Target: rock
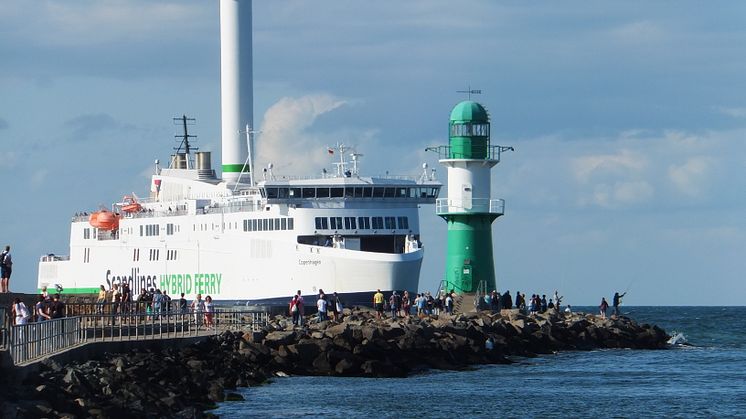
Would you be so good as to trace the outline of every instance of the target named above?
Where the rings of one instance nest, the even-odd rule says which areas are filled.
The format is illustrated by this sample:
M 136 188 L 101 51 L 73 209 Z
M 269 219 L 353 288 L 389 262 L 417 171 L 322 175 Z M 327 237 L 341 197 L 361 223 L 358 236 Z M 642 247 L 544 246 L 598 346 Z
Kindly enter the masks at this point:
M 296 332 L 292 331 L 276 331 L 270 333 L 265 336 L 263 343 L 265 345 L 275 349 L 282 345 L 288 345 L 296 341 Z
M 240 394 L 231 392 L 231 393 L 226 394 L 225 401 L 243 401 L 246 399 Z

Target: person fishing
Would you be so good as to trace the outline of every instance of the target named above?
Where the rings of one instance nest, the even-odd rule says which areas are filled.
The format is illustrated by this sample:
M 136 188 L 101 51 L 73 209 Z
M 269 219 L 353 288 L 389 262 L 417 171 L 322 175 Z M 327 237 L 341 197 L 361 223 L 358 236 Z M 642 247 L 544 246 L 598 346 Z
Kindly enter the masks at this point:
M 612 304 L 615 316 L 619 316 L 619 307 L 622 301 L 622 296 L 623 298 L 626 294 L 626 290 L 624 293 L 620 294 L 617 292 L 614 293 Z

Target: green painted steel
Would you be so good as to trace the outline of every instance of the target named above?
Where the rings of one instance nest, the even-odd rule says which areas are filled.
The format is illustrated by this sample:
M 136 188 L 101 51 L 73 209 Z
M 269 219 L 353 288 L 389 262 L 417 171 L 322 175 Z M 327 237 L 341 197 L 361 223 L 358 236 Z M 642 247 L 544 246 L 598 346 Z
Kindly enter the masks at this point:
M 240 164 L 224 164 L 223 163 L 222 168 L 223 173 L 249 172 L 249 167 L 248 165 Z
M 450 119 L 451 122 L 462 122 L 466 121 L 477 122 L 489 122 L 489 115 L 485 108 L 479 103 L 472 101 L 462 101 L 454 107 L 451 112 Z
M 494 267 L 491 223 L 497 218 L 497 214 L 441 214 L 441 217 L 448 223 L 448 248 L 446 258 L 446 280 L 455 285 L 456 291 L 467 292 L 475 292 L 480 281 L 485 281 L 488 290 L 496 289 L 495 272 Z
M 478 103 L 471 101 L 463 101 L 455 106 L 451 114 L 449 125 L 449 137 L 450 153 L 449 158 L 454 159 L 489 159 L 490 130 L 489 116 L 485 108 Z
M 92 288 L 64 288 L 61 294 L 98 294 L 100 288 L 94 287 Z M 53 287 L 49 287 L 47 290 L 51 296 L 57 292 Z M 38 288 L 38 293 L 42 292 L 42 288 Z

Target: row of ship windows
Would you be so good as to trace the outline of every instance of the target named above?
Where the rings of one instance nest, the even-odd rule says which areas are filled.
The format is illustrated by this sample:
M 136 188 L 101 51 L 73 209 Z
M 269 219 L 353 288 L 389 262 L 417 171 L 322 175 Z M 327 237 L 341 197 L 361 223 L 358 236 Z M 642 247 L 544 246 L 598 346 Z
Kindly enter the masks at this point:
M 294 230 L 294 218 L 275 218 L 273 219 L 247 219 L 243 220 L 243 231 L 263 231 L 286 230 Z
M 402 199 L 409 198 L 436 198 L 440 188 L 426 187 L 343 187 L 267 187 L 261 191 L 267 199 L 288 199 L 311 198 L 398 198 Z
M 149 249 L 149 253 L 148 258 L 149 261 L 156 261 L 160 260 L 160 249 Z M 176 260 L 178 257 L 178 250 L 166 250 L 166 260 Z M 83 263 L 90 263 L 90 248 L 83 248 Z M 140 249 L 133 249 L 133 261 L 140 261 Z
M 389 230 L 400 229 L 409 230 L 408 217 L 404 216 L 392 217 L 394 216 L 380 217 L 375 216 L 373 217 L 315 217 L 315 226 L 316 230 L 371 230 L 369 229 L 378 230 L 387 229 Z

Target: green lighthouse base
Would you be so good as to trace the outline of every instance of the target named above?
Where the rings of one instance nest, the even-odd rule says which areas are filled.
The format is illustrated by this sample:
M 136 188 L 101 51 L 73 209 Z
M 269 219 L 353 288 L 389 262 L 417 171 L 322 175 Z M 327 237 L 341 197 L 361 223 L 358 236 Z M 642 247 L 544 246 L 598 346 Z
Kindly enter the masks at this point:
M 484 282 L 486 292 L 496 289 L 493 253 L 491 224 L 499 215 L 494 213 L 480 214 L 451 214 L 439 214 L 448 224 L 448 248 L 446 258 L 446 285 L 448 292 L 452 289 L 459 293 L 470 293 L 478 291 L 480 283 Z

